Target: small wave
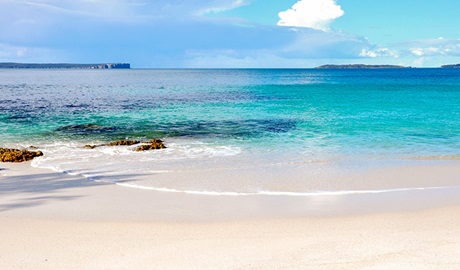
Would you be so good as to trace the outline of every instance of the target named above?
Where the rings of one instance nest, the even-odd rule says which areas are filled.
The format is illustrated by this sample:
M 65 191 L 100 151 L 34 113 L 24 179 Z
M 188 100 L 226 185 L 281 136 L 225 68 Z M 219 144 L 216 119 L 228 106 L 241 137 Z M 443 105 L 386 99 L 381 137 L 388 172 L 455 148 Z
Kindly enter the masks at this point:
M 254 163 L 245 161 L 251 160 L 253 156 L 246 156 L 241 147 L 226 145 L 216 145 L 204 142 L 185 140 L 173 140 L 168 144 L 168 148 L 160 151 L 142 152 L 134 152 L 131 147 L 124 146 L 106 147 L 99 147 L 95 149 L 87 149 L 82 146 L 88 142 L 57 142 L 41 146 L 45 156 L 32 160 L 32 167 L 44 168 L 72 175 L 79 175 L 93 181 L 110 183 L 126 187 L 164 192 L 214 196 L 290 196 L 297 197 L 320 196 L 332 196 L 387 193 L 415 191 L 444 189 L 456 187 L 418 187 L 408 188 L 348 190 L 321 190 L 304 192 L 280 191 L 270 188 L 258 187 L 262 190 L 252 190 L 241 192 L 243 190 L 229 188 L 223 191 L 201 185 L 192 185 L 183 190 L 173 185 L 156 183 L 151 185 L 135 181 L 145 176 L 162 173 L 173 173 L 178 172 L 183 174 L 192 169 L 209 170 L 214 169 L 213 165 L 218 164 L 222 161 L 226 166 L 230 164 L 232 168 L 236 165 L 248 169 L 254 166 L 258 168 L 266 164 L 267 159 L 255 159 Z M 288 164 L 301 164 L 314 161 L 287 160 L 281 163 L 276 159 L 270 161 L 270 166 Z M 203 162 L 211 162 L 206 166 L 193 167 Z M 319 159 L 317 162 L 323 163 L 328 161 Z M 229 163 L 228 156 L 233 157 Z M 237 160 L 238 164 L 230 163 Z
M 197 161 L 223 158 L 237 155 L 241 153 L 241 147 L 231 146 L 214 145 L 200 142 L 178 141 L 174 141 L 168 144 L 168 148 L 160 150 L 140 152 L 134 151 L 135 146 L 102 146 L 95 149 L 89 149 L 82 147 L 88 142 L 73 142 L 57 142 L 50 144 L 41 144 L 40 148 L 45 155 L 32 161 L 32 167 L 48 169 L 73 175 L 80 175 L 92 180 L 103 180 L 107 182 L 117 182 L 131 180 L 141 175 L 162 173 L 169 172 L 172 167 L 175 171 L 180 170 L 180 166 L 191 166 L 188 161 Z
M 389 193 L 402 192 L 413 191 L 436 190 L 446 189 L 453 188 L 458 188 L 454 186 L 432 187 L 406 188 L 392 189 L 370 190 L 349 190 L 327 191 L 298 192 L 267 191 L 251 192 L 228 192 L 206 191 L 182 190 L 167 188 L 159 188 L 143 186 L 134 184 L 124 183 L 114 183 L 117 185 L 125 187 L 163 192 L 189 194 L 196 195 L 219 196 L 279 196 L 302 197 L 325 196 L 337 196 L 352 195 L 375 194 Z
M 66 162 L 54 163 L 48 164 L 45 159 L 37 158 L 32 161 L 32 166 L 34 167 L 50 169 L 57 172 L 60 172 L 71 175 L 79 175 L 84 177 L 89 180 L 102 183 L 109 183 L 128 188 L 132 188 L 162 192 L 187 194 L 209 196 L 230 196 L 234 197 L 239 196 L 276 196 L 299 197 L 333 196 L 359 195 L 391 193 L 433 190 L 439 190 L 453 188 L 459 188 L 456 186 L 421 187 L 405 188 L 381 189 L 351 190 L 323 190 L 303 192 L 281 191 L 272 191 L 266 190 L 250 192 L 226 191 L 198 190 L 182 190 L 173 188 L 148 186 L 135 184 L 134 181 L 125 181 L 111 177 L 114 172 L 108 174 L 97 170 L 84 170 L 67 168 Z M 158 170 L 154 173 L 168 173 L 173 171 L 163 170 Z M 122 176 L 124 172 L 118 172 Z

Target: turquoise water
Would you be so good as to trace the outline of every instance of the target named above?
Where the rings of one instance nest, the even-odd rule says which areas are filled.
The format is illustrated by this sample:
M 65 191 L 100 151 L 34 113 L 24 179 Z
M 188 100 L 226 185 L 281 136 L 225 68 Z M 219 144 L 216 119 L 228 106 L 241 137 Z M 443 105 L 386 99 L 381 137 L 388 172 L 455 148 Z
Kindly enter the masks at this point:
M 329 70 L 300 69 L 294 70 L 132 70 L 0 70 L 0 147 L 26 147 L 32 145 L 42 148 L 46 156 L 35 160 L 33 165 L 110 181 L 135 181 L 136 177 L 126 176 L 155 174 L 229 168 L 233 166 L 248 166 L 256 169 L 269 164 L 356 160 L 385 160 L 409 157 L 455 155 L 460 155 L 460 70 L 450 69 Z M 166 150 L 138 154 L 128 147 L 97 150 L 81 149 L 84 144 L 106 142 L 124 138 L 147 140 L 151 138 L 163 138 L 170 147 Z M 188 189 L 219 190 L 219 181 L 215 180 L 212 186 L 187 186 Z M 238 191 L 231 186 L 224 191 Z M 160 187 L 168 188 L 169 180 Z M 262 183 L 257 189 L 266 189 Z

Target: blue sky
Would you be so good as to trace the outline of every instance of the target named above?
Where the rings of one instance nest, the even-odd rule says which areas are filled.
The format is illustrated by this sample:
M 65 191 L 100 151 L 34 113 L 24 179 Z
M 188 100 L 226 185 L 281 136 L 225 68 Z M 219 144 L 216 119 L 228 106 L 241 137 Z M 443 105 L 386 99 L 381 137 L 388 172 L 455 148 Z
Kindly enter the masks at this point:
M 0 62 L 64 62 L 85 63 L 108 62 L 129 62 L 136 68 L 203 68 L 312 67 L 324 64 L 343 64 L 354 63 L 377 64 L 396 64 L 419 67 L 431 67 L 446 64 L 460 63 L 460 18 L 457 14 L 460 9 L 460 0 L 429 1 L 419 0 L 245 0 L 96 0 L 0 0 Z

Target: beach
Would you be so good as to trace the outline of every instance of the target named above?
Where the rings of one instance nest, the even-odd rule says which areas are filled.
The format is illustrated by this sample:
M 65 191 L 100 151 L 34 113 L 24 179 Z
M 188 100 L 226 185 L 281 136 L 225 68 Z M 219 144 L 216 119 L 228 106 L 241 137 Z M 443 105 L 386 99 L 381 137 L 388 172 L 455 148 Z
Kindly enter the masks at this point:
M 434 5 L 429 1 L 368 1 L 318 0 L 265 1 L 261 0 L 196 0 L 192 1 L 104 0 L 0 0 L 0 92 L 0 270 L 155 269 L 161 270 L 344 269 L 460 270 L 460 39 L 458 33 L 460 0 L 447 0 Z
M 307 197 L 279 196 L 210 196 L 162 192 L 128 188 L 111 184 L 93 182 L 83 178 L 31 167 L 30 163 L 18 164 L 1 163 L 0 188 L 0 226 L 1 231 L 0 258 L 3 269 L 375 269 L 457 269 L 460 264 L 460 188 L 455 188 L 382 193 Z M 451 166 L 452 171 L 459 166 Z
M 26 71 L 0 70 L 0 147 L 36 151 L 37 158 L 20 164 L 0 163 L 0 268 L 5 269 L 457 269 L 460 264 L 460 116 L 459 71 L 447 69 L 389 69 L 361 70 L 307 69 L 163 70 L 155 69 L 99 70 L 31 70 Z M 153 146 L 152 140 L 165 142 L 161 149 L 138 151 Z

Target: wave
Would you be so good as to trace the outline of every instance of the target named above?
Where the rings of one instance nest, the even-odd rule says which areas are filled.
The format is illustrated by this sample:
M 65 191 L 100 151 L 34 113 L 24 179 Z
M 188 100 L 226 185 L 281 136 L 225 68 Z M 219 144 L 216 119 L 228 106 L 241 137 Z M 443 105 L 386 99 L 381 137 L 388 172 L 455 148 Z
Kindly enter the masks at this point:
M 74 175 L 80 175 L 92 180 L 98 180 L 103 179 L 109 182 L 118 182 L 130 180 L 136 176 L 161 173 L 170 171 L 174 167 L 174 171 L 193 166 L 190 162 L 209 161 L 218 158 L 235 156 L 241 153 L 241 148 L 235 146 L 215 145 L 207 143 L 195 141 L 172 140 L 167 143 L 168 148 L 159 150 L 139 152 L 134 151 L 135 146 L 102 146 L 95 149 L 84 148 L 83 146 L 90 142 L 57 142 L 50 144 L 40 144 L 40 149 L 45 155 L 32 161 L 32 167 L 43 168 Z M 100 144 L 100 141 L 93 141 L 89 144 Z
M 408 188 L 383 189 L 379 190 L 348 190 L 326 191 L 297 192 L 269 191 L 247 192 L 242 193 L 238 192 L 228 192 L 206 191 L 182 190 L 173 189 L 169 188 L 159 188 L 143 186 L 134 184 L 122 183 L 114 183 L 120 186 L 139 189 L 173 193 L 179 193 L 195 195 L 220 196 L 279 196 L 302 197 L 325 196 L 335 196 L 354 195 L 375 194 L 390 193 L 414 191 L 439 190 L 445 189 L 456 188 L 460 188 L 456 186 L 428 187 Z
M 94 182 L 114 184 L 122 187 L 131 188 L 161 192 L 185 194 L 205 196 L 226 196 L 230 197 L 245 196 L 276 196 L 299 197 L 309 197 L 332 196 L 362 195 L 371 194 L 397 193 L 400 192 L 423 191 L 434 190 L 439 190 L 455 188 L 460 188 L 460 186 L 445 186 L 423 187 L 401 188 L 383 189 L 349 190 L 339 190 L 299 192 L 279 191 L 270 191 L 266 190 L 251 192 L 221 191 L 195 190 L 182 190 L 164 187 L 156 187 L 134 184 L 135 183 L 119 182 L 115 180 L 101 179 L 101 177 L 96 174 L 92 173 L 81 172 L 73 170 L 63 170 L 56 167 L 39 165 L 34 160 L 31 166 L 49 169 L 71 175 L 80 175 Z M 169 171 L 156 171 L 158 173 L 171 172 Z
M 270 155 L 261 160 L 249 153 L 243 153 L 242 147 L 218 145 L 190 140 L 175 140 L 168 143 L 168 149 L 142 153 L 136 152 L 130 146 L 100 147 L 96 149 L 86 149 L 82 147 L 83 142 L 62 142 L 45 145 L 42 149 L 46 156 L 32 160 L 32 167 L 44 168 L 72 175 L 80 175 L 92 181 L 115 184 L 124 187 L 163 192 L 213 196 L 288 196 L 297 197 L 320 196 L 335 196 L 405 192 L 454 188 L 456 186 L 418 187 L 382 189 L 332 190 L 321 190 L 305 191 L 309 187 L 295 191 L 282 191 L 270 188 L 262 182 L 258 187 L 245 190 L 230 187 L 220 191 L 210 186 L 193 184 L 186 187 L 181 187 L 153 181 L 147 182 L 139 182 L 139 177 L 165 173 L 180 173 L 184 176 L 189 171 L 199 171 L 218 176 L 218 172 L 208 172 L 218 166 L 217 170 L 237 167 L 246 170 L 258 169 L 265 170 L 266 166 L 276 166 L 273 170 L 277 170 L 284 165 L 301 165 L 307 162 L 313 166 L 318 163 L 327 165 L 328 160 L 288 160 L 276 158 L 271 159 Z

